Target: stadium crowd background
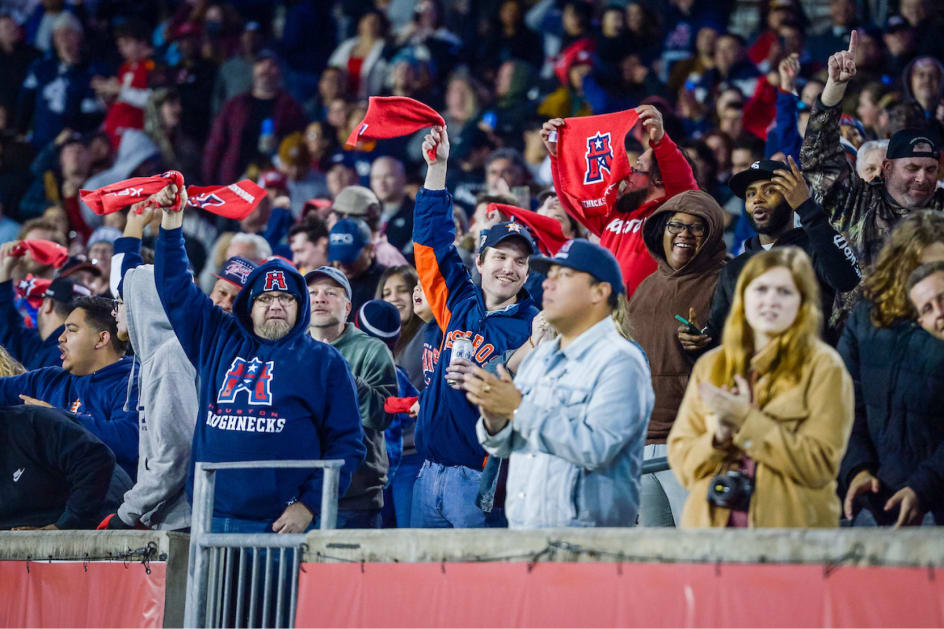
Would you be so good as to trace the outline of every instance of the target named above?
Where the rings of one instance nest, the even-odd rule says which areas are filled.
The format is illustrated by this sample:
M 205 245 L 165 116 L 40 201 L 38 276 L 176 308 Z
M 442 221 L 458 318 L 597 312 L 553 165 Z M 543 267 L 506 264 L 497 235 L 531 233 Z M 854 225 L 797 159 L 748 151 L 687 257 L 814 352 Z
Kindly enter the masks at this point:
M 630 322 L 655 374 L 682 382 L 667 411 L 656 399 L 644 456 L 666 455 L 666 442 L 693 364 L 709 342 L 718 345 L 737 276 L 729 279 L 726 307 L 714 318 L 721 261 L 739 255 L 758 234 L 730 177 L 766 160 L 822 165 L 802 139 L 827 81 L 829 56 L 853 46 L 854 75 L 840 95 L 839 144 L 844 158 L 865 182 L 880 177 L 888 139 L 905 128 L 927 134 L 938 157 L 944 121 L 944 11 L 930 0 L 588 2 L 581 0 L 463 0 L 158 2 L 6 0 L 0 10 L 0 242 L 51 240 L 69 249 L 65 265 L 12 260 L 10 244 L 2 252 L 0 267 L 0 304 L 22 319 L 3 315 L 7 350 L 29 369 L 60 363 L 58 336 L 48 339 L 67 319 L 62 304 L 84 294 L 116 296 L 116 244 L 122 236 L 143 239 L 142 261 L 151 263 L 161 213 L 130 219 L 125 211 L 99 217 L 80 200 L 79 191 L 168 170 L 180 171 L 189 185 L 227 184 L 248 177 L 266 189 L 266 199 L 241 222 L 189 209 L 182 223 L 187 258 L 200 288 L 229 313 L 254 267 L 281 255 L 303 274 L 310 294 L 321 280 L 305 274 L 335 263 L 347 281 L 320 273 L 345 290 L 359 328 L 400 335 L 389 347 L 404 376 L 379 398 L 407 398 L 410 388 L 425 389 L 431 369 L 423 340 L 433 315 L 420 316 L 424 298 L 417 297 L 414 204 L 432 162 L 424 156 L 425 130 L 405 138 L 343 144 L 365 116 L 368 96 L 407 96 L 437 109 L 447 122 L 450 167 L 443 183 L 454 199 L 454 245 L 475 281 L 480 240 L 508 218 L 488 205 L 506 203 L 557 219 L 564 237 L 608 241 L 563 210 L 554 191 L 546 122 L 555 119 L 654 107 L 657 123 L 636 126 L 623 147 L 636 171 L 671 197 L 672 172 L 649 149 L 667 135 L 680 147 L 694 181 L 705 195 L 671 207 L 702 222 L 705 243 L 693 228 L 676 227 L 714 255 L 693 280 L 704 285 L 685 307 L 658 313 L 674 347 L 659 357 L 645 341 L 648 314 Z M 909 274 L 942 245 L 940 176 L 934 172 L 932 194 L 907 209 L 929 208 L 880 255 L 887 238 L 861 240 L 853 225 L 831 220 L 840 238 L 857 242 L 845 273 L 852 281 L 825 279 L 837 302 L 824 298 L 825 340 L 837 344 L 845 321 L 882 331 L 893 323 L 925 336 L 909 339 L 905 356 L 901 339 L 856 337 L 859 343 L 887 343 L 888 355 L 841 352 L 856 385 L 855 427 L 848 427 L 873 458 L 839 464 L 845 444 L 827 473 L 840 498 L 871 491 L 884 502 L 909 484 L 913 455 L 928 465 L 906 521 L 916 523 L 943 505 L 928 502 L 944 486 L 941 417 L 941 341 L 922 329 L 905 290 Z M 425 460 L 414 444 L 409 409 L 372 423 L 360 399 L 368 463 L 385 487 L 385 526 L 409 523 L 414 481 Z M 873 424 L 869 387 L 894 373 L 910 383 L 887 393 L 898 414 L 908 394 L 921 407 L 903 421 L 919 431 L 913 441 Z M 668 472 L 642 483 L 642 503 L 649 491 L 660 495 L 662 514 L 640 507 L 642 524 L 678 524 L 687 492 Z M 26 522 L 6 513 L 0 524 L 94 526 L 93 515 L 52 517 L 48 513 Z M 815 200 L 831 218 L 840 214 L 827 172 L 809 178 Z M 358 487 L 371 497 L 348 504 L 351 526 L 374 526 L 375 487 Z M 867 278 L 863 290 L 880 315 L 857 316 L 852 303 L 863 298 L 855 257 Z M 813 242 L 815 229 L 800 192 L 797 203 L 784 194 Z M 134 479 L 138 455 L 112 447 L 119 465 Z M 376 296 L 397 306 L 399 323 L 377 306 L 361 307 Z M 17 344 L 23 328 L 37 330 L 44 346 Z M 187 520 L 162 513 L 153 525 L 175 529 Z M 676 313 L 696 323 L 694 333 L 676 332 Z M 124 395 L 127 377 L 100 395 Z M 526 285 L 540 306 L 541 280 Z M 519 340 L 543 340 L 540 325 Z M 878 461 L 889 471 L 879 492 Z M 139 512 L 125 526 L 149 524 Z M 439 518 L 453 527 L 472 520 Z M 813 253 L 813 265 L 822 284 L 821 265 Z M 485 487 L 477 473 L 469 486 Z M 629 208 L 650 200 L 642 193 Z

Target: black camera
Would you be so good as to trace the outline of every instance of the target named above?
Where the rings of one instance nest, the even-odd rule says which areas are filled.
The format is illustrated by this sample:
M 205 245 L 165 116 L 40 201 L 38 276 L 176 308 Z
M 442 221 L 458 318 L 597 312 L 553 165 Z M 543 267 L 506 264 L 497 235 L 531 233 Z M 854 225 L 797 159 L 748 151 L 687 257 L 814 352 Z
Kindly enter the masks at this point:
M 731 470 L 712 479 L 708 489 L 707 499 L 710 504 L 736 511 L 748 511 L 754 487 L 752 479 L 736 470 Z

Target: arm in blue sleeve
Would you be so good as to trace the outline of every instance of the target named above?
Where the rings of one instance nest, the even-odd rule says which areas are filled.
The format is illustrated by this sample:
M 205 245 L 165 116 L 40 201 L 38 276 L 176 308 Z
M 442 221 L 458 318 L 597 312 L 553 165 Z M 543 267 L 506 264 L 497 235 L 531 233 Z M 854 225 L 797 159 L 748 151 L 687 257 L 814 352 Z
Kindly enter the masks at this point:
M 274 252 L 283 239 L 287 236 L 289 231 L 295 222 L 294 217 L 289 209 L 285 208 L 274 208 L 267 223 L 263 236 L 269 244 Z
M 133 237 L 120 237 L 114 243 L 114 251 L 112 261 L 112 270 L 111 275 L 113 287 L 112 292 L 119 297 L 123 295 L 122 291 L 123 287 L 123 280 L 127 271 L 135 268 L 143 264 L 143 259 L 141 253 L 141 240 Z
M 604 88 L 600 86 L 593 73 L 589 73 L 583 78 L 582 85 L 584 97 L 594 114 L 601 114 L 611 112 L 612 99 L 610 95 Z
M 353 474 L 365 459 L 366 449 L 364 443 L 355 385 L 350 371 L 340 354 L 335 354 L 333 358 L 334 364 L 326 367 L 327 379 L 327 391 L 332 393 L 326 397 L 325 413 L 318 428 L 322 449 L 321 459 L 342 459 L 344 463 L 340 471 L 338 497 L 343 496 L 350 485 Z M 314 514 L 320 513 L 322 490 L 322 475 L 321 471 L 310 476 L 303 486 L 299 500 Z
M 188 269 L 188 261 L 185 249 L 182 228 L 167 230 L 161 228 L 155 246 L 155 283 L 162 305 L 180 343 L 191 362 L 199 369 L 203 358 L 203 349 L 211 346 L 218 334 L 229 327 L 226 314 L 219 308 L 194 284 L 192 276 Z
M 767 152 L 767 157 L 779 151 L 788 156 L 792 156 L 799 164 L 799 153 L 802 141 L 797 125 L 799 96 L 778 90 L 776 109 L 777 109 L 775 126 L 771 131 L 768 137 Z
M 25 327 L 22 317 L 15 307 L 12 280 L 0 283 L 0 327 L 0 343 L 17 361 L 24 362 L 38 351 L 43 341 L 38 330 Z
M 454 245 L 455 233 L 452 195 L 446 190 L 428 190 L 422 187 L 417 196 L 414 208 L 414 254 L 419 278 L 428 302 L 440 328 L 447 330 L 453 305 L 474 296 L 476 288 Z
M 77 413 L 76 417 L 83 426 L 102 441 L 114 452 L 117 462 L 130 473 L 136 471 L 134 463 L 138 459 L 139 437 L 137 404 L 138 398 L 136 374 L 132 372 L 133 388 L 131 397 L 127 405 L 129 410 L 125 410 L 125 402 L 126 392 L 123 384 L 112 391 L 111 407 L 94 414 Z
M 30 371 L 16 376 L 0 377 L 0 406 L 15 405 L 20 404 L 24 401 L 18 396 L 21 394 L 45 401 L 43 392 L 47 385 L 57 378 L 68 375 L 60 367 L 48 367 Z M 61 386 L 66 386 L 63 382 Z

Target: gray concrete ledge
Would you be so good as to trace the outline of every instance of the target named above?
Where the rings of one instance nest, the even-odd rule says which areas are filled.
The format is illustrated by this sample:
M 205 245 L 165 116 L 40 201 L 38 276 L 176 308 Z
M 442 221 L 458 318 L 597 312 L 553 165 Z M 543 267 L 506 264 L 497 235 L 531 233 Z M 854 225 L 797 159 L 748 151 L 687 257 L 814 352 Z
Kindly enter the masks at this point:
M 55 559 L 81 559 L 86 556 L 99 559 L 122 554 L 139 549 L 147 548 L 149 543 L 156 544 L 157 556 L 152 557 L 156 562 L 162 554 L 165 562 L 170 554 L 182 551 L 185 558 L 188 552 L 189 536 L 185 534 L 154 531 L 133 531 L 0 531 L 0 560 L 24 560 L 29 557 L 36 561 L 46 560 L 50 555 Z
M 616 561 L 670 563 L 683 562 L 706 563 L 779 563 L 916 566 L 944 567 L 944 529 L 928 528 L 894 531 L 882 529 L 794 530 L 781 529 L 743 530 L 607 529 L 552 529 L 529 531 L 491 530 L 414 530 L 354 531 L 309 532 L 304 560 L 310 562 L 409 562 L 516 561 L 571 562 Z

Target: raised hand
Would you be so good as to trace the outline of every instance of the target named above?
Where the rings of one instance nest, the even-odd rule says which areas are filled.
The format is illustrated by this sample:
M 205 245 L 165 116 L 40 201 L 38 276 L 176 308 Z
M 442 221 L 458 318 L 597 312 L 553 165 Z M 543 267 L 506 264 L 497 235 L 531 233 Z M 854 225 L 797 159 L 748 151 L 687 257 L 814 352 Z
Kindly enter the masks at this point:
M 775 171 L 771 181 L 775 187 L 782 195 L 784 199 L 793 210 L 795 210 L 810 198 L 810 190 L 799 168 L 791 156 L 788 156 L 788 160 L 789 170 L 779 169 Z
M 796 52 L 781 60 L 778 66 L 779 80 L 779 86 L 782 91 L 796 94 L 796 79 L 798 75 L 800 66 Z
M 657 108 L 651 105 L 639 105 L 635 110 L 643 127 L 648 134 L 649 144 L 658 143 L 665 136 L 662 114 Z
M 449 146 L 448 135 L 444 127 L 436 126 L 431 129 L 429 133 L 425 136 L 422 148 L 424 158 L 428 165 L 432 166 L 438 164 L 446 165 L 449 153 Z M 435 159 L 430 158 L 430 153 L 435 148 Z
M 565 125 L 565 121 L 560 118 L 555 118 L 549 120 L 543 124 L 541 131 L 541 138 L 549 155 L 553 158 L 557 158 L 558 135 L 559 129 Z
M 0 282 L 9 281 L 12 277 L 14 271 L 23 258 L 10 255 L 13 249 L 19 245 L 21 241 L 17 240 L 4 243 L 0 248 Z
M 829 58 L 827 66 L 829 80 L 839 84 L 845 84 L 856 75 L 856 69 L 855 58 L 858 41 L 858 34 L 856 30 L 853 30 L 850 35 L 849 48 L 845 51 L 840 51 L 834 54 Z

